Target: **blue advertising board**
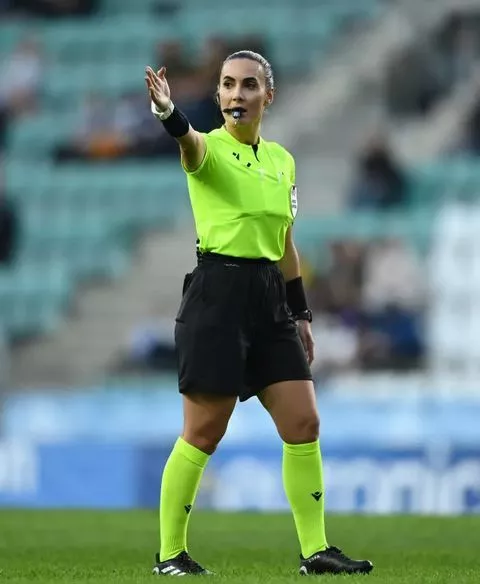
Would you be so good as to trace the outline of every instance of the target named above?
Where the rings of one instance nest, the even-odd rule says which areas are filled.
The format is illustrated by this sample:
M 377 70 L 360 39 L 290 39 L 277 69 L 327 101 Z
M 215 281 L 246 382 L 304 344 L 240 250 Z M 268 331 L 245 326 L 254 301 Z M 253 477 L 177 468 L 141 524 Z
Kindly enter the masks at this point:
M 43 507 L 133 508 L 157 506 L 161 473 L 172 443 L 144 445 L 91 443 L 69 443 L 53 445 L 39 445 L 9 441 L 0 443 L 0 506 Z M 324 448 L 324 456 L 327 510 L 333 512 L 455 514 L 480 513 L 480 449 L 449 445 L 438 447 L 381 448 L 365 445 L 345 444 Z M 244 510 L 275 511 L 288 509 L 281 482 L 281 443 L 262 446 L 224 444 L 212 458 L 207 468 L 197 502 L 198 507 L 222 510 Z
M 127 445 L 87 444 L 74 444 L 38 445 L 15 441 L 0 442 L 0 506 L 66 508 L 70 507 L 107 508 L 128 508 L 133 507 L 137 498 L 136 490 L 135 449 Z

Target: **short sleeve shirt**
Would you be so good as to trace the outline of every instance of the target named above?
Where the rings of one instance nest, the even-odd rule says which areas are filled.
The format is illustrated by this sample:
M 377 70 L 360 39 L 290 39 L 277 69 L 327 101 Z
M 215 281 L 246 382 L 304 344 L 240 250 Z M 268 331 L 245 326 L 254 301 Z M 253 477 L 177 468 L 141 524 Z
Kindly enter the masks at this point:
M 277 143 L 261 140 L 256 147 L 240 143 L 223 127 L 204 135 L 206 146 L 206 153 L 200 167 L 192 172 L 186 171 L 190 198 L 201 252 L 211 252 L 235 257 L 262 258 L 278 261 L 284 255 L 286 231 L 292 224 L 297 212 L 297 192 L 295 184 L 295 164 L 292 155 Z

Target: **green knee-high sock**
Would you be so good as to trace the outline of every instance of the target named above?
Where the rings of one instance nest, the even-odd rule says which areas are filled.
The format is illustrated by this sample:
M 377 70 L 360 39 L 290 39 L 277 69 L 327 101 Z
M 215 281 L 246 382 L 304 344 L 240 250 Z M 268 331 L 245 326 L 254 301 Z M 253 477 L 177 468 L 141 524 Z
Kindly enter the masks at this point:
M 327 545 L 325 533 L 324 510 L 324 488 L 322 463 L 319 442 L 297 445 L 283 444 L 283 481 L 285 492 L 292 510 L 303 557 L 307 558 L 319 551 L 326 549 Z
M 191 509 L 193 505 L 204 469 L 210 457 L 181 438 L 179 438 L 176 443 L 165 466 L 162 479 L 160 502 L 160 535 L 161 541 L 160 560 L 164 561 L 172 558 L 187 549 L 187 528 Z

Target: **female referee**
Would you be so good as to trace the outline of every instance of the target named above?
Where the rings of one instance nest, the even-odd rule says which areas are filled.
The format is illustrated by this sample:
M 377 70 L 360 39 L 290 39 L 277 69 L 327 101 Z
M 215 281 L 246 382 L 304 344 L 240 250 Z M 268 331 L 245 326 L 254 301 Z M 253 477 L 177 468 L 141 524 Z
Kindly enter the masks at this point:
M 311 313 L 307 306 L 296 249 L 292 237 L 292 226 L 297 210 L 294 159 L 282 146 L 259 138 L 262 115 L 274 99 L 274 83 L 271 65 L 260 55 L 250 51 L 241 51 L 228 56 L 222 66 L 216 98 L 226 122 L 222 127 L 205 134 L 194 131 L 185 115 L 172 103 L 164 66 L 156 73 L 148 66 L 145 77 L 153 113 L 179 145 L 198 236 L 198 266 L 185 277 L 181 304 L 176 318 L 175 337 L 179 361 L 179 388 L 183 396 L 184 428 L 173 449 L 163 472 L 160 502 L 161 552 L 157 554 L 154 575 L 210 574 L 187 553 L 187 524 L 204 469 L 224 434 L 237 401 L 257 396 L 272 418 L 283 442 L 283 479 L 285 492 L 292 509 L 301 549 L 300 573 L 304 575 L 328 573 L 369 573 L 372 568 L 372 562 L 352 560 L 327 542 L 324 523 L 324 491 L 319 436 L 319 420 L 310 368 L 314 355 L 314 345 L 310 327 Z

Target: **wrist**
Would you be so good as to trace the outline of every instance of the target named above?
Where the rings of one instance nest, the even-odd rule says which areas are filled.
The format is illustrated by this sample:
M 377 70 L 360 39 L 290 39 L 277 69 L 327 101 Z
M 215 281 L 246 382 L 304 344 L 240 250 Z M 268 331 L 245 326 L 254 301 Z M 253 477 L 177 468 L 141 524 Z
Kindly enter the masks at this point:
M 301 277 L 298 277 L 286 282 L 286 297 L 288 306 L 295 320 L 307 320 L 311 323 L 312 316 L 311 312 L 308 308 L 306 297 L 303 285 L 303 281 Z
M 172 101 L 170 99 L 168 106 L 164 109 L 160 109 L 154 101 L 151 102 L 151 110 L 154 116 L 161 121 L 168 119 L 172 114 L 175 107 Z
M 169 107 L 162 112 L 158 110 L 156 105 L 152 101 L 151 108 L 152 112 L 155 117 L 162 122 L 164 128 L 169 135 L 176 139 L 181 138 L 187 134 L 188 134 L 190 126 L 189 122 L 186 116 L 170 101 Z
M 305 309 L 307 310 L 302 311 L 294 316 L 294 320 L 299 321 L 305 321 L 309 323 L 313 322 L 313 315 L 311 310 L 309 309 Z

